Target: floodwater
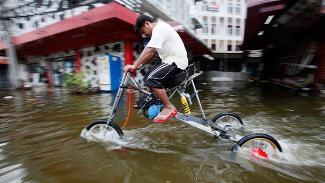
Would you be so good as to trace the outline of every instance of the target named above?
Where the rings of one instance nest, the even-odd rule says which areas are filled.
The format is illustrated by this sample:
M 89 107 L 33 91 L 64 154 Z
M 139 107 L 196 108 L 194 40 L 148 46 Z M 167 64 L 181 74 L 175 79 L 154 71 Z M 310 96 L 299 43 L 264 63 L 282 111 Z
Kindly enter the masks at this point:
M 142 182 L 284 182 L 325 182 L 325 99 L 313 96 L 304 96 L 274 87 L 259 87 L 244 83 L 210 82 L 199 81 L 197 86 L 199 90 L 204 109 L 210 119 L 219 112 L 230 111 L 240 114 L 245 124 L 245 133 L 261 132 L 269 134 L 278 139 L 284 151 L 278 161 L 268 161 L 236 156 L 229 151 L 232 144 L 228 141 L 213 137 L 178 121 L 172 120 L 165 124 L 154 124 L 137 114 L 137 110 L 131 109 L 128 123 L 124 129 L 125 139 L 107 142 L 89 141 L 80 136 L 82 129 L 93 120 L 107 118 L 114 95 L 108 93 L 84 95 L 71 95 L 63 89 L 19 91 L 14 92 L 0 91 L 0 182 L 34 182 L 38 183 L 77 182 Z M 128 98 L 124 97 L 119 107 L 115 122 L 122 126 L 128 113 Z M 193 100 L 192 113 L 196 116 L 200 115 L 198 107 Z M 173 102 L 177 107 L 179 99 L 175 98 Z M 134 93 L 128 95 L 134 98 L 138 95 Z

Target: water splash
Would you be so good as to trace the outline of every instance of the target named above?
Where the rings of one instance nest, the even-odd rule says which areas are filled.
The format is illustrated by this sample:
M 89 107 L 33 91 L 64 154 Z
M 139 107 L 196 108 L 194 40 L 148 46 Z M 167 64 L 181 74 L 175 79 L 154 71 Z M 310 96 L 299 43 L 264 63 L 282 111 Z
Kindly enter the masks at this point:
M 293 142 L 293 140 L 286 139 L 280 140 L 278 141 L 281 145 L 283 150 L 283 153 L 279 153 L 278 158 L 272 160 L 279 163 L 286 164 L 300 166 L 325 166 L 325 152 L 321 149 L 322 147 L 318 144 L 308 144 L 298 141 Z
M 115 130 L 109 130 L 109 131 L 104 128 L 101 129 L 101 131 L 95 134 L 85 129 L 83 129 L 80 135 L 83 138 L 89 141 L 97 142 L 102 143 L 107 147 L 105 148 L 109 150 L 125 148 L 139 149 L 143 149 L 159 153 L 176 153 L 165 146 L 170 145 L 169 141 L 164 141 L 162 138 L 158 141 L 152 140 L 151 135 L 158 133 L 165 134 L 169 132 L 176 127 L 172 126 L 166 126 L 162 129 L 160 125 L 154 124 L 141 128 L 127 130 L 123 130 L 124 136 L 121 138 Z

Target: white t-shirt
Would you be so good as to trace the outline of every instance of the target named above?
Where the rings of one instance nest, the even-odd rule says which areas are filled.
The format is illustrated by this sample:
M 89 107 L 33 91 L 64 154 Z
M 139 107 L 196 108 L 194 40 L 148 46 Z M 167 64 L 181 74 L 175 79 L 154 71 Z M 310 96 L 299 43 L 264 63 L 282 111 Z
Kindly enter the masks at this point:
M 173 27 L 168 24 L 164 22 L 159 21 L 153 29 L 151 38 L 148 44 L 147 43 L 147 47 L 156 48 L 160 58 L 161 58 L 163 63 L 172 64 L 174 61 L 178 68 L 185 70 L 188 65 L 188 61 L 187 54 L 185 47 L 180 37 Z

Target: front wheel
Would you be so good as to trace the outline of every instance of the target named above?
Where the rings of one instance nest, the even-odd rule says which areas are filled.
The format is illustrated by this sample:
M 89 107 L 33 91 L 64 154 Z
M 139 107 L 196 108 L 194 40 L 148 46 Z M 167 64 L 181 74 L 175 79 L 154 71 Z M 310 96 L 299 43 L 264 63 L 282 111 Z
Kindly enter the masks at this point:
M 243 151 L 250 152 L 251 155 L 256 156 L 267 159 L 267 158 L 271 157 L 279 152 L 282 152 L 282 149 L 278 141 L 271 136 L 266 134 L 260 133 L 253 133 L 255 134 L 250 134 L 245 136 L 238 141 L 234 144 L 231 150 L 234 152 Z
M 116 124 L 112 122 L 110 122 L 107 126 L 107 122 L 104 118 L 103 120 L 96 120 L 90 124 L 85 128 L 88 132 L 88 133 L 95 134 L 95 135 L 101 133 L 105 130 L 110 131 L 115 131 L 121 138 L 124 135 L 122 129 Z
M 241 127 L 244 125 L 242 119 L 237 115 L 233 113 L 229 112 L 223 112 L 225 113 L 221 113 L 214 116 L 211 121 L 215 123 L 214 124 L 224 129 L 240 128 Z

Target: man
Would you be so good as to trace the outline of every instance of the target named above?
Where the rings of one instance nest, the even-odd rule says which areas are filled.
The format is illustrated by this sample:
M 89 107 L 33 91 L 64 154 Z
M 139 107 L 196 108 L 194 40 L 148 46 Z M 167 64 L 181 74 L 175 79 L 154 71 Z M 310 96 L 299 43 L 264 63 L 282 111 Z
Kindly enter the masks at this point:
M 177 111 L 174 106 L 170 102 L 165 90 L 167 81 L 173 79 L 176 74 L 185 70 L 188 65 L 188 61 L 187 54 L 185 47 L 181 39 L 176 31 L 168 24 L 164 22 L 159 21 L 159 23 L 150 17 L 145 15 L 140 15 L 137 19 L 135 26 L 135 31 L 140 34 L 144 37 L 150 37 L 150 40 L 140 55 L 136 62 L 132 65 L 127 65 L 124 67 L 124 71 L 134 70 L 138 69 L 150 61 L 153 57 L 157 51 L 162 61 L 162 63 L 153 69 L 148 75 L 145 81 L 145 85 L 151 88 L 153 92 L 160 100 L 164 106 L 162 111 L 155 117 L 153 121 L 157 123 L 162 123 L 168 120 L 176 115 Z

